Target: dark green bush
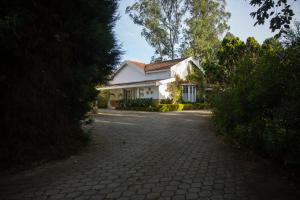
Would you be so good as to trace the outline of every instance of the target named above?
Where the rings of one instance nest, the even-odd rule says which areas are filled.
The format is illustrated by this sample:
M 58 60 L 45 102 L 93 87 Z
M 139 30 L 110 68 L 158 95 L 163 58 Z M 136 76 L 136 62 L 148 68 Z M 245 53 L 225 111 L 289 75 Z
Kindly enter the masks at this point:
M 191 110 L 205 109 L 208 108 L 208 104 L 206 103 L 194 103 L 192 104 L 159 104 L 158 107 L 159 111 L 163 112 L 174 111 Z
M 130 107 L 122 108 L 118 108 L 116 109 L 123 110 L 127 110 L 138 111 L 142 111 L 155 112 L 159 111 L 158 107 L 154 106 L 155 107 L 151 106 L 148 106 L 150 107 Z
M 104 92 L 102 93 L 101 91 L 98 95 L 96 101 L 97 99 L 97 107 L 100 108 L 107 108 L 108 102 L 108 94 Z
M 192 106 L 193 104 L 193 109 L 196 110 L 206 109 L 210 108 L 210 107 L 209 103 L 205 102 L 201 103 L 193 103 Z
M 147 108 L 153 106 L 153 102 L 152 98 L 147 98 L 143 99 L 140 99 L 120 100 L 117 102 L 118 106 L 117 104 L 117 109 L 130 109 L 131 107 L 138 108 Z
M 1 56 L 0 79 L 1 99 L 0 104 L 1 108 L 0 129 L 1 136 L 0 143 L 0 168 L 6 168 L 36 161 L 53 159 L 66 156 L 79 150 L 83 143 L 85 136 L 81 128 L 82 121 L 86 118 L 86 114 L 91 108 L 91 102 L 95 102 L 97 95 L 96 85 L 105 83 L 118 59 L 120 52 L 113 31 L 116 18 L 117 0 L 106 1 L 92 0 L 87 1 L 69 0 L 33 1 L 11 0 L 0 2 L 1 13 L 0 18 L 0 52 Z
M 159 101 L 161 102 L 159 103 L 164 104 L 172 104 L 173 100 L 171 99 L 163 99 Z
M 273 39 L 266 40 L 259 50 L 246 52 L 244 56 L 240 57 L 237 62 L 237 68 L 232 75 L 230 83 L 226 89 L 215 94 L 213 100 L 213 118 L 217 132 L 232 140 L 261 154 L 286 163 L 296 163 L 300 164 L 300 74 L 300 32 L 298 32 L 298 36 L 293 38 L 291 42 L 284 49 L 279 42 Z
M 159 104 L 158 107 L 159 111 L 161 112 L 176 111 L 178 110 L 179 106 L 179 104 Z

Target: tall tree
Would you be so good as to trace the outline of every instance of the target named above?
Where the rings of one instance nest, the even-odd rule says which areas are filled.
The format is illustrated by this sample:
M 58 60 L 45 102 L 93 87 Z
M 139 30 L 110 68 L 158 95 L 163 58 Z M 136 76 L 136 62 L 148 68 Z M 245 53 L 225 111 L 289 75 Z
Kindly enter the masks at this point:
M 225 31 L 229 29 L 227 22 L 230 16 L 230 12 L 226 12 L 225 5 L 226 7 L 226 0 L 187 0 L 186 4 L 190 13 L 190 17 L 186 21 L 185 39 L 183 47 L 183 55 L 191 55 L 196 57 L 201 58 L 202 62 L 206 59 L 211 59 L 210 57 L 214 55 L 216 48 L 219 43 L 219 38 Z
M 230 38 L 225 37 L 222 42 L 217 54 L 218 58 L 219 65 L 222 66 L 223 70 L 223 74 L 222 81 L 225 86 L 230 83 L 232 76 L 236 70 L 237 68 L 237 63 L 240 57 L 244 55 L 245 47 L 245 45 L 243 41 L 242 41 L 237 37 L 228 37 Z
M 134 23 L 143 26 L 142 35 L 151 46 L 154 47 L 156 56 L 155 60 L 163 60 L 167 58 L 173 59 L 177 57 L 177 53 L 180 34 L 182 18 L 183 14 L 184 16 L 183 0 L 139 0 L 132 5 L 126 8 L 126 12 L 132 19 Z
M 81 128 L 81 123 L 90 107 L 90 102 L 94 100 L 97 93 L 95 85 L 106 81 L 113 67 L 117 63 L 119 53 L 118 46 L 112 30 L 116 21 L 117 0 L 69 0 L 34 1 L 12 0 L 0 2 L 0 52 L 2 64 L 0 70 L 0 82 L 1 92 L 5 95 L 0 99 L 1 115 L 0 168 L 20 161 L 36 159 L 46 159 L 65 155 L 77 149 L 82 141 L 83 135 Z
M 279 36 L 283 33 L 286 33 L 286 29 L 290 29 L 290 24 L 294 15 L 295 15 L 292 8 L 291 7 L 291 1 L 297 2 L 296 1 L 298 0 L 290 0 L 292 1 L 284 0 L 248 0 L 250 1 L 250 5 L 254 6 L 258 6 L 258 9 L 250 14 L 253 18 L 256 18 L 255 26 L 257 24 L 264 24 L 266 20 L 270 18 L 270 28 L 273 32 L 277 30 L 279 30 L 279 34 L 276 35 Z

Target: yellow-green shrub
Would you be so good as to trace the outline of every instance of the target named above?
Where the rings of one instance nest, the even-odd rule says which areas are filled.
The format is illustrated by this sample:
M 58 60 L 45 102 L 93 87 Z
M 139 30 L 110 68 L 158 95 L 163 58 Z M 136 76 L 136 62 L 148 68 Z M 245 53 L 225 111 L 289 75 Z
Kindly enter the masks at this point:
M 178 104 L 159 104 L 158 106 L 158 110 L 161 112 L 176 111 L 178 110 L 179 106 Z

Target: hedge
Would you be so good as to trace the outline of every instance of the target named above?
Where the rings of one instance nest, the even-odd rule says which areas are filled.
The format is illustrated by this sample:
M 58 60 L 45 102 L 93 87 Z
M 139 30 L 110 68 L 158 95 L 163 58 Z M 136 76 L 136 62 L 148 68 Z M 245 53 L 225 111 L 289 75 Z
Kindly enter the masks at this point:
M 119 99 L 117 107 L 118 109 L 122 109 L 139 108 L 145 108 L 145 109 L 153 106 L 153 103 L 152 98 L 146 98 L 144 99 L 140 99 L 120 100 Z
M 117 107 L 118 110 L 126 110 L 141 111 L 155 112 L 159 111 L 158 107 L 154 107 L 150 106 L 151 107 L 128 107 L 124 108 L 126 107 L 120 108 L 122 107 Z
M 157 106 L 151 103 L 153 99 L 137 99 L 133 100 L 123 101 L 122 100 L 118 102 L 118 104 L 117 109 L 122 110 L 127 110 L 146 111 L 155 111 L 164 112 L 173 111 L 192 110 L 196 110 L 205 109 L 209 108 L 209 104 L 205 102 L 206 103 L 196 103 L 176 104 L 161 104 L 157 105 Z
M 160 112 L 177 111 L 188 110 L 192 110 L 205 109 L 209 108 L 209 104 L 207 103 L 195 103 L 191 104 L 160 104 L 158 105 L 158 109 Z

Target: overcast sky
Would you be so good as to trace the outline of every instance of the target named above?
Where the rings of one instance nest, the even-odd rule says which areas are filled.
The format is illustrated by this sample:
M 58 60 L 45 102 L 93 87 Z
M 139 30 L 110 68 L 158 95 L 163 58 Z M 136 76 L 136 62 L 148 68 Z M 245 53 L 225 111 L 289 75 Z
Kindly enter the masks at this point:
M 121 60 L 136 60 L 141 61 L 146 63 L 150 62 L 152 55 L 153 57 L 154 52 L 153 48 L 149 46 L 143 37 L 141 37 L 141 26 L 135 25 L 125 12 L 126 7 L 133 4 L 136 0 L 120 0 L 119 11 L 120 18 L 116 24 L 115 31 L 117 38 L 122 45 L 124 53 Z M 243 40 L 250 36 L 254 37 L 261 43 L 267 38 L 271 37 L 275 34 L 269 30 L 268 24 L 261 26 L 252 26 L 255 22 L 249 14 L 253 9 L 246 0 L 227 0 L 227 11 L 231 12 L 231 17 L 228 22 L 230 26 L 230 32 L 239 37 Z M 292 2 L 294 11 L 296 14 L 295 19 L 300 20 L 300 0 L 295 1 L 297 2 Z

